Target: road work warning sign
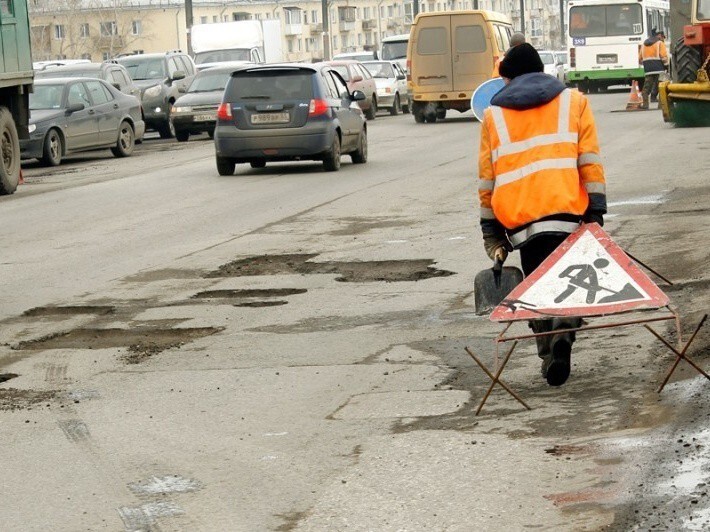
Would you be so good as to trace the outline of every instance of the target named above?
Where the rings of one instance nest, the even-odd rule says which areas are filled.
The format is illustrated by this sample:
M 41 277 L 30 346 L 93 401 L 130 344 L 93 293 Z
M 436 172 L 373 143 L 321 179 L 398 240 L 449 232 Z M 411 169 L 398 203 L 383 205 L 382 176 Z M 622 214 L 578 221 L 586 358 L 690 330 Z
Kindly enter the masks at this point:
M 661 308 L 669 304 L 669 299 L 655 284 L 624 252 L 598 224 L 584 224 L 564 241 L 539 267 L 510 293 L 493 312 L 489 318 L 493 321 L 511 321 L 560 316 L 597 316 L 621 313 L 636 310 Z

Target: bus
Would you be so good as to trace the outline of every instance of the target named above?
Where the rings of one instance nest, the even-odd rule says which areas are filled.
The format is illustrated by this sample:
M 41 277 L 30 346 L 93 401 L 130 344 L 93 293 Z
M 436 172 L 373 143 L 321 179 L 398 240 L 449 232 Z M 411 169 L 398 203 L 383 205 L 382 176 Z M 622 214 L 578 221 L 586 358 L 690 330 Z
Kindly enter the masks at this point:
M 634 80 L 643 82 L 644 72 L 639 60 L 640 48 L 653 29 L 664 31 L 670 43 L 669 27 L 670 21 L 668 0 L 571 0 L 568 4 L 569 21 L 567 35 L 569 67 L 567 78 L 569 84 L 577 87 L 584 92 L 596 92 L 607 89 L 611 85 L 629 84 Z
M 409 34 L 401 34 L 383 38 L 381 42 L 381 48 L 379 60 L 396 61 L 406 72 L 406 62 L 407 50 L 409 38 Z

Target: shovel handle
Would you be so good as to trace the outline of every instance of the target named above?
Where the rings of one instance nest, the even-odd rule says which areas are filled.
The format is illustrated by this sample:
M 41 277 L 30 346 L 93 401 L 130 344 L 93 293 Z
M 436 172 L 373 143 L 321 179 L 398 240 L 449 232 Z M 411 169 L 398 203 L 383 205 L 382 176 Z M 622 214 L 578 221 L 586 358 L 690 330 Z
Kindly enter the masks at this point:
M 503 264 L 503 261 L 497 258 L 496 258 L 492 269 L 493 273 L 494 283 L 497 289 L 500 287 Z

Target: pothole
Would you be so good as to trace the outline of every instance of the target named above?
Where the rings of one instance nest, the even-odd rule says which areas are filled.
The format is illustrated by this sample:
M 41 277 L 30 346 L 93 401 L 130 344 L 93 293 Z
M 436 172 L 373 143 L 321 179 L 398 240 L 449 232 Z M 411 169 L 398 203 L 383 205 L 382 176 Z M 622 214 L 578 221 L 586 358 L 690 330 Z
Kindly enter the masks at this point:
M 0 410 L 7 411 L 12 411 L 30 409 L 34 406 L 51 400 L 55 398 L 57 393 L 56 391 L 46 391 L 26 390 L 11 388 L 6 389 L 0 389 Z
M 33 317 L 58 316 L 69 316 L 89 314 L 98 315 L 106 315 L 114 312 L 115 308 L 111 306 L 93 306 L 87 305 L 85 306 L 49 306 L 32 308 L 23 313 L 24 316 Z
M 205 327 L 201 328 L 159 329 L 77 329 L 33 340 L 22 342 L 15 348 L 21 350 L 75 349 L 97 349 L 121 347 L 128 347 L 137 352 L 147 351 L 153 354 L 171 347 L 179 346 L 191 341 L 214 334 L 222 329 L 212 327 Z
M 208 298 L 233 299 L 281 297 L 306 293 L 306 289 L 285 288 L 283 289 L 246 289 L 224 290 L 212 290 L 200 292 L 191 297 L 197 299 Z
M 341 282 L 368 282 L 383 281 L 387 282 L 416 281 L 437 277 L 454 276 L 455 272 L 437 269 L 433 267 L 434 261 L 430 259 L 371 261 L 360 262 L 354 261 L 343 262 L 339 261 L 317 262 L 309 262 L 317 254 L 292 254 L 288 255 L 268 255 L 245 258 L 222 265 L 217 270 L 207 274 L 206 278 L 225 277 L 235 277 L 265 275 L 298 274 L 334 274 L 340 276 L 335 279 Z
M 3 373 L 1 374 L 0 375 L 0 383 L 3 383 L 19 376 L 18 374 L 10 373 Z
M 232 306 L 239 307 L 255 308 L 260 307 L 268 307 L 285 305 L 289 302 L 282 300 L 275 300 L 270 301 L 257 301 L 238 303 Z

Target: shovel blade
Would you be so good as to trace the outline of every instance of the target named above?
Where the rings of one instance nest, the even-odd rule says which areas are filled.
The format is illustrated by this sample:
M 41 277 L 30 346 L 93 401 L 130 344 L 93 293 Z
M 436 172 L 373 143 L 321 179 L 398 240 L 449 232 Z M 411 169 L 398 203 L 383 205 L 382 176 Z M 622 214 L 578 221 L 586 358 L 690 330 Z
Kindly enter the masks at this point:
M 505 298 L 523 279 L 523 274 L 521 270 L 516 267 L 503 267 L 500 273 L 500 278 L 497 283 L 496 281 L 493 269 L 487 269 L 480 272 L 475 276 L 474 285 L 475 309 L 478 315 L 492 312 L 494 308 L 502 302 Z

